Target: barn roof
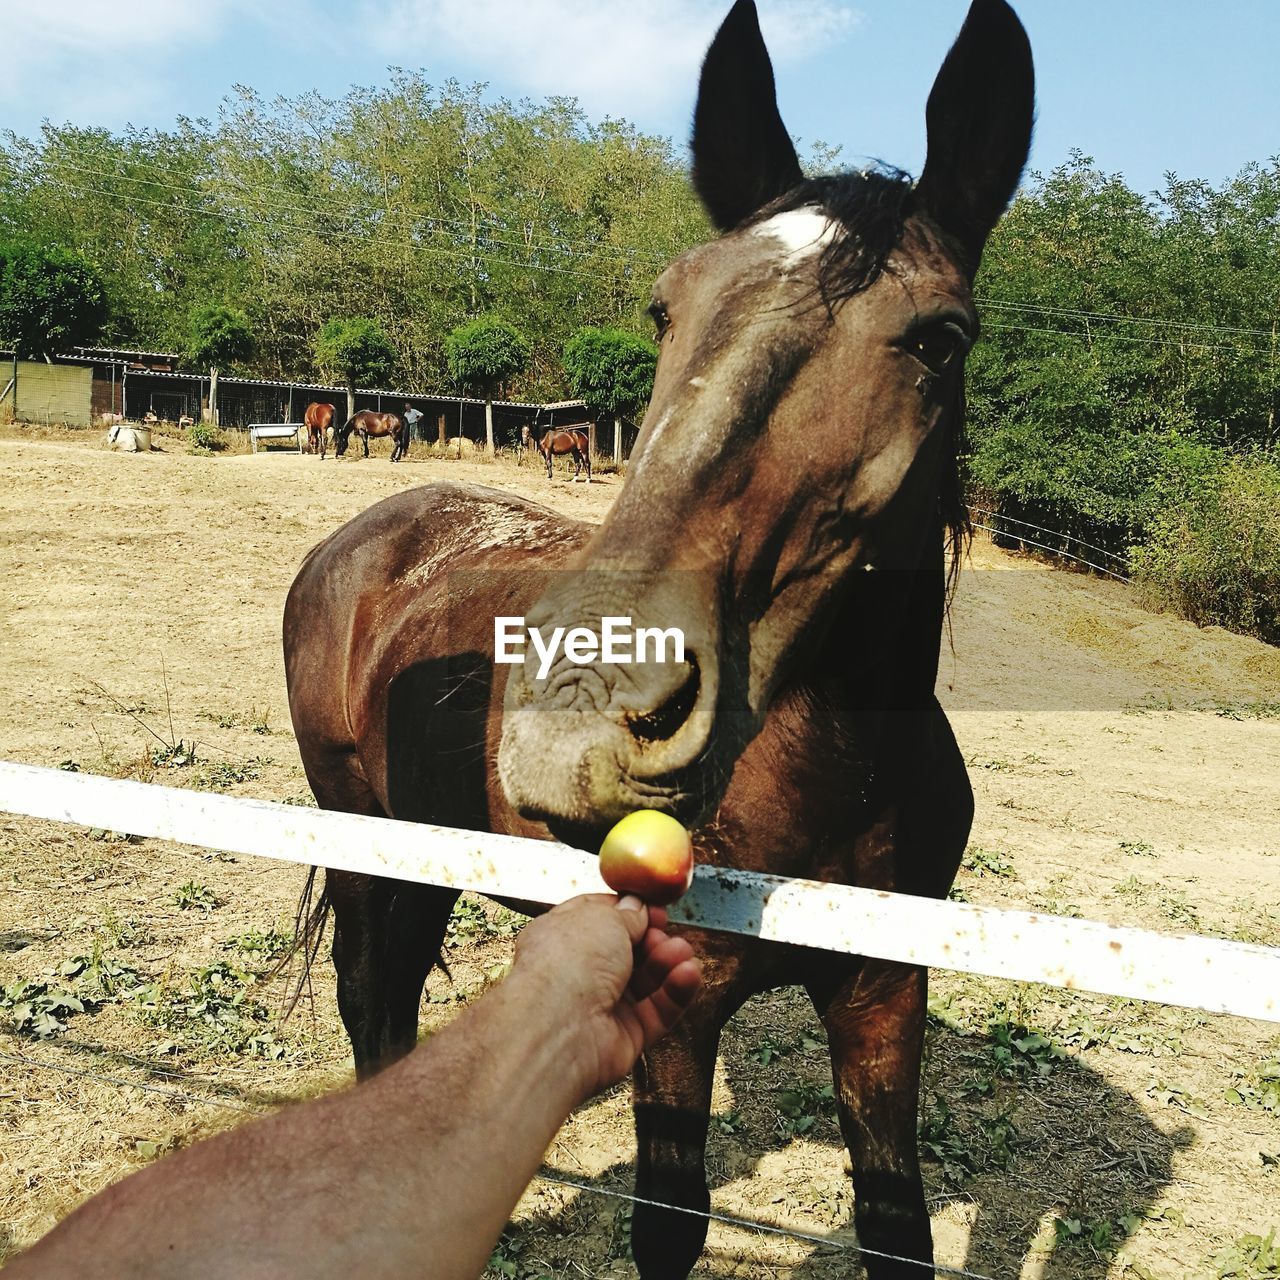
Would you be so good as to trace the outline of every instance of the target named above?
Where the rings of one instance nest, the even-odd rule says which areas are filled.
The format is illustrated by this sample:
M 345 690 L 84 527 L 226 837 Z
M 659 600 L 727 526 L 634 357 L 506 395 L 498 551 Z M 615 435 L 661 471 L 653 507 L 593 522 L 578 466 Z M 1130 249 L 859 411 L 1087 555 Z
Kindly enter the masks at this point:
M 235 385 L 274 388 L 282 390 L 314 391 L 345 397 L 346 387 L 304 382 L 247 377 L 236 375 L 221 375 L 218 382 L 222 386 Z M 363 395 L 379 395 L 392 399 L 441 401 L 456 404 L 484 404 L 485 400 L 472 397 L 462 397 L 434 392 L 415 392 L 397 388 L 356 387 L 357 393 Z M 190 381 L 204 377 L 198 373 L 145 370 L 142 375 L 151 378 L 165 378 Z M 566 402 L 562 405 L 543 406 L 536 402 L 494 400 L 495 405 L 525 409 L 536 409 L 540 407 L 563 407 L 580 402 Z
M 112 347 L 75 347 L 71 351 L 59 354 L 55 359 L 132 365 L 140 361 L 157 361 L 174 362 L 182 358 L 178 353 L 154 352 Z M 222 385 L 274 388 L 283 390 L 312 391 L 345 396 L 346 388 L 332 385 L 224 374 L 219 380 Z M 357 394 L 375 395 L 406 400 L 436 401 L 454 404 L 483 405 L 483 399 L 422 391 L 408 391 L 401 388 L 357 387 Z M 129 372 L 149 377 L 193 381 L 207 380 L 206 374 L 150 367 L 141 369 L 130 368 Z M 585 401 L 571 400 L 551 403 L 499 400 L 495 404 L 521 409 L 549 409 L 586 408 Z M 0 356 L 13 357 L 12 349 L 0 347 Z

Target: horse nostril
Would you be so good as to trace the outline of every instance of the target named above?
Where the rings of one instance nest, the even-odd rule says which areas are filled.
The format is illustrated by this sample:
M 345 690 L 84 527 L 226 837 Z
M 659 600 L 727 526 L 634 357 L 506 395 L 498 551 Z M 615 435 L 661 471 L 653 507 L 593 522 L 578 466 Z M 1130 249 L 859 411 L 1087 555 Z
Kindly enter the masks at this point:
M 700 686 L 700 675 L 696 658 L 691 654 L 687 661 L 688 673 L 682 684 L 655 709 L 645 714 L 628 717 L 628 727 L 639 744 L 669 740 L 687 721 L 696 703 Z

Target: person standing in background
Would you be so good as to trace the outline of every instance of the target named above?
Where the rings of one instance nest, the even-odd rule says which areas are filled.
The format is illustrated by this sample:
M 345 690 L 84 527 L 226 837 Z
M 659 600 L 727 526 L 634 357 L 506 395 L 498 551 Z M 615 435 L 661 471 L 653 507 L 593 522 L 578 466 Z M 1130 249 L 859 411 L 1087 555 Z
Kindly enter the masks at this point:
M 405 410 L 403 417 L 410 438 L 416 438 L 420 441 L 425 441 L 425 429 L 419 429 L 418 424 L 423 418 L 423 414 L 412 406 L 411 402 L 406 401 L 404 405 Z

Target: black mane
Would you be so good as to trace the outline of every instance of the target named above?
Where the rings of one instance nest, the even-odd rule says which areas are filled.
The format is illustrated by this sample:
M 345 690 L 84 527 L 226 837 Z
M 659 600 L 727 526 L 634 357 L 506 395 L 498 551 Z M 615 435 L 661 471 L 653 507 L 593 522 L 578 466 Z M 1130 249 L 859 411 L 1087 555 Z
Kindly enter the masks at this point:
M 828 308 L 870 287 L 883 274 L 889 255 L 901 240 L 903 229 L 914 208 L 914 188 L 909 174 L 887 167 L 805 179 L 762 208 L 747 223 L 755 225 L 779 214 L 815 207 L 829 215 L 845 230 L 824 249 L 819 266 L 818 288 Z

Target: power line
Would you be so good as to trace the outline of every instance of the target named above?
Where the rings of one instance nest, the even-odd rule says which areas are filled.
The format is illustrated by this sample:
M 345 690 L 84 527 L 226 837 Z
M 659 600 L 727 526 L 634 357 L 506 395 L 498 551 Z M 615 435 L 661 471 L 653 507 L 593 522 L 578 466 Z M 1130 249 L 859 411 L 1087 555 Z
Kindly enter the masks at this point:
M 211 194 L 207 188 L 185 184 L 179 186 L 163 183 L 151 178 L 138 178 L 115 171 L 77 165 L 70 161 L 57 159 L 51 161 L 46 159 L 18 162 L 28 168 L 66 168 L 106 178 L 159 186 L 172 190 L 201 195 Z M 234 188 L 250 198 L 257 198 L 257 193 L 226 174 L 211 170 L 205 174 L 210 180 L 230 183 Z M 616 250 L 636 256 L 641 260 L 664 267 L 670 258 L 649 255 L 629 246 L 611 246 Z M 260 191 L 273 191 L 289 197 L 292 202 L 307 194 L 290 188 L 268 184 L 259 184 Z M 455 225 L 470 229 L 470 222 L 460 219 L 433 219 L 445 225 Z M 606 242 L 566 238 L 565 243 L 594 246 Z M 155 170 L 170 176 L 188 177 L 182 170 L 159 168 Z M 293 209 L 306 208 L 307 212 L 313 211 L 310 207 L 291 204 L 282 207 Z M 509 225 L 500 224 L 508 233 L 512 230 Z M 322 171 L 312 171 L 319 177 Z
M 134 195 L 126 198 L 131 202 L 194 216 L 212 217 L 228 224 L 245 224 L 315 236 L 366 242 L 483 266 L 568 275 L 598 282 L 609 279 L 620 284 L 636 284 L 635 277 L 628 275 L 630 267 L 641 263 L 661 268 L 668 260 L 641 256 L 636 249 L 599 242 L 568 240 L 563 245 L 531 244 L 524 241 L 504 240 L 486 226 L 484 241 L 530 252 L 548 252 L 579 260 L 615 256 L 631 258 L 610 273 L 586 271 L 547 263 L 524 262 L 494 254 L 482 245 L 449 249 L 361 230 L 306 225 L 280 216 L 289 214 L 317 217 L 317 210 L 308 206 L 275 204 L 246 192 L 242 193 L 259 204 L 259 211 L 276 215 L 265 219 L 240 210 L 233 212 Z M 1270 330 L 1114 315 L 1058 306 L 978 299 L 983 307 L 1087 321 L 1151 325 L 1195 332 L 1237 334 L 1248 337 L 1272 338 Z M 1078 330 L 988 321 L 985 328 L 1038 334 L 1087 341 L 1105 341 L 1208 351 L 1229 351 L 1239 355 L 1260 354 L 1257 347 L 1103 332 L 1083 333 Z M 28 165 L 48 172 L 60 168 L 156 187 L 186 195 L 208 197 L 215 194 L 198 187 L 174 185 L 58 161 L 51 163 L 37 161 Z M 70 195 L 118 197 L 118 191 L 48 176 L 46 183 Z M 449 234 L 441 229 L 448 224 L 470 228 L 470 224 L 454 219 L 419 219 L 428 235 Z M 570 244 L 593 243 L 590 252 L 573 249 Z
M 661 268 L 671 259 L 643 254 L 635 248 L 611 244 L 603 240 L 596 241 L 565 237 L 562 244 L 529 243 L 522 238 L 504 240 L 492 230 L 495 225 L 509 235 L 514 234 L 510 225 L 488 221 L 480 226 L 486 239 L 517 249 L 558 253 L 572 258 L 591 259 L 602 255 L 624 257 L 636 262 Z M 62 161 L 37 161 L 28 166 L 50 171 L 65 170 L 115 181 L 121 181 L 173 191 L 183 195 L 216 198 L 220 193 L 205 187 L 165 183 L 153 178 L 132 176 Z M 235 186 L 234 191 L 258 206 L 258 212 L 311 216 L 333 212 L 327 206 L 317 209 L 314 205 L 272 202 L 242 186 Z M 443 229 L 452 225 L 470 233 L 474 229 L 466 219 L 416 218 L 417 225 L 423 225 L 427 234 L 450 234 Z M 297 197 L 303 193 L 287 192 L 285 188 L 264 188 Z M 214 209 L 201 211 L 219 217 Z M 127 196 L 128 200 L 142 200 L 141 196 Z
M 1190 347 L 1200 350 L 1215 351 L 1229 351 L 1239 354 L 1259 355 L 1259 348 L 1247 348 L 1230 344 L 1215 344 L 1110 333 L 1089 334 L 1077 330 L 1009 324 L 989 320 L 983 327 L 989 329 L 1036 333 L 1077 339 L 1091 343 L 1095 341 L 1124 342 L 1140 345 L 1169 347 L 1179 349 Z
M 170 201 L 155 200 L 139 196 L 128 197 L 132 203 L 140 203 L 193 216 L 214 218 L 229 223 L 247 223 L 277 230 L 287 230 L 314 235 L 320 238 L 336 238 L 361 241 L 401 248 L 428 255 L 475 262 L 476 254 L 467 250 L 455 251 L 359 232 L 312 227 L 284 221 L 255 218 L 247 214 L 222 212 L 214 209 L 195 208 Z M 486 253 L 477 265 L 488 267 L 499 265 L 516 269 L 568 275 L 596 281 L 609 278 L 601 274 L 547 264 L 524 263 Z M 104 188 L 74 184 L 54 180 L 53 185 L 70 194 L 114 196 L 118 194 Z M 631 283 L 623 272 L 619 272 L 612 278 L 621 283 Z
M 598 282 L 610 278 L 602 274 L 547 264 L 523 262 L 486 253 L 479 259 L 475 250 L 435 248 L 408 240 L 399 240 L 366 232 L 308 226 L 284 220 L 256 218 L 248 214 L 193 207 L 173 201 L 151 199 L 143 196 L 131 196 L 129 201 L 198 217 L 209 217 L 228 223 L 246 223 L 274 230 L 289 230 L 322 238 L 339 238 L 405 249 L 418 253 L 469 262 L 474 266 L 504 266 L 519 270 L 569 275 Z M 1257 354 L 1257 348 L 1246 349 L 1228 344 L 1213 344 L 1115 334 L 1090 334 L 1064 329 L 1008 324 L 991 321 L 984 327 L 992 329 L 1037 333 L 1086 341 L 1115 341 L 1152 346 L 1228 351 L 1238 354 Z M 49 184 L 68 194 L 113 196 L 117 194 L 109 189 L 66 182 L 53 178 Z M 617 283 L 635 284 L 635 279 L 620 271 L 610 277 Z
M 1049 304 L 1012 302 L 987 299 L 979 299 L 980 304 L 986 307 L 1055 315 L 1071 318 L 1175 328 L 1217 333 L 1231 333 L 1269 338 L 1273 336 L 1271 329 L 1238 327 L 1209 323 L 1179 321 L 1101 313 Z

